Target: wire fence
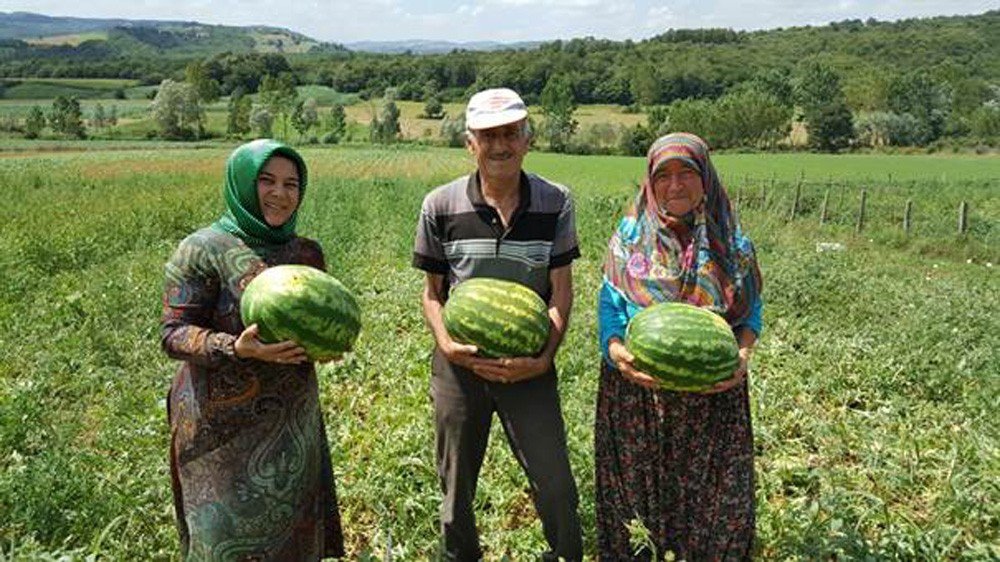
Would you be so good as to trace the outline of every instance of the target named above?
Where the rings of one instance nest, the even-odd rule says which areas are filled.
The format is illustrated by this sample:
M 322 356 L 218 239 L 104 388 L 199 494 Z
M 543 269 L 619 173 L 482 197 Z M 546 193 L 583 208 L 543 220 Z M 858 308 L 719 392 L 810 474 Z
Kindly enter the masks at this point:
M 983 179 L 948 182 L 931 180 L 903 182 L 827 181 L 805 180 L 784 181 L 773 178 L 744 178 L 728 191 L 737 210 L 764 212 L 776 218 L 792 221 L 814 221 L 820 226 L 852 227 L 857 233 L 893 230 L 905 236 L 951 238 L 963 238 L 1000 246 L 1000 180 Z

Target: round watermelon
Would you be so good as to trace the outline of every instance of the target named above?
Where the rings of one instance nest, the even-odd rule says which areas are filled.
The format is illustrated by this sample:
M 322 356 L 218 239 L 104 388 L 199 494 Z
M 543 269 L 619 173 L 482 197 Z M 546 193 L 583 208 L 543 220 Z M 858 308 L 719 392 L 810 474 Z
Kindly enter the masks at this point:
M 541 351 L 548 338 L 550 324 L 546 304 L 531 288 L 518 283 L 499 279 L 478 277 L 464 281 L 452 289 L 443 312 L 444 324 L 450 336 L 457 342 L 476 346 L 480 355 L 487 357 L 532 357 Z
M 320 361 L 332 359 L 351 349 L 360 329 L 360 309 L 354 296 L 341 282 L 319 269 L 302 265 L 281 265 L 268 268 L 253 279 L 247 286 L 241 298 L 240 312 L 244 325 L 258 324 L 260 340 L 266 343 L 293 340 L 303 347 L 311 360 Z
M 657 378 L 665 389 L 683 391 L 701 391 L 731 377 L 738 364 L 738 346 L 731 327 L 722 317 L 710 310 L 684 303 L 671 302 L 653 305 L 639 312 L 630 322 L 626 330 L 626 347 L 634 357 L 633 365 L 639 370 Z

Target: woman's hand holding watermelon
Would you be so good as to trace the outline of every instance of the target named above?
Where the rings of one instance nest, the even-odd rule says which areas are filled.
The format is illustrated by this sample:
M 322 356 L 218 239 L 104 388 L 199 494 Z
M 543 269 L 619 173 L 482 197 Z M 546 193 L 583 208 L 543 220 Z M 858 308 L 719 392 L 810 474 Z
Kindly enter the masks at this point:
M 295 364 L 309 361 L 305 350 L 292 340 L 269 344 L 261 342 L 258 336 L 258 326 L 254 324 L 245 329 L 238 337 L 234 344 L 234 351 L 237 357 L 243 359 L 253 359 L 272 363 Z
M 616 338 L 612 338 L 609 343 L 608 350 L 610 358 L 614 362 L 616 367 L 622 374 L 629 381 L 644 387 L 655 390 L 660 387 L 659 382 L 651 376 L 635 368 L 632 364 L 634 357 L 620 340 Z
M 710 388 L 702 392 L 704 394 L 715 394 L 729 390 L 743 382 L 746 378 L 748 371 L 748 366 L 750 351 L 750 347 L 744 347 L 739 349 L 739 363 L 731 378 L 721 381 Z

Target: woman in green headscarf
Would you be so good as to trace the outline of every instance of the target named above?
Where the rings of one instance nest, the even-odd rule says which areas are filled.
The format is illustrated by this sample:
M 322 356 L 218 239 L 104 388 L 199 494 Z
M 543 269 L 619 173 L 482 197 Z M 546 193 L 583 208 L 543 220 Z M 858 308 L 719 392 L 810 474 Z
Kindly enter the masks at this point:
M 295 235 L 296 215 L 307 184 L 307 168 L 296 150 L 266 138 L 239 146 L 227 160 L 224 191 L 226 211 L 217 222 L 186 237 L 167 264 L 161 342 L 168 356 L 182 361 L 172 384 L 168 400 L 171 441 L 170 456 L 173 493 L 183 561 L 222 560 L 310 561 L 343 556 L 343 542 L 328 445 L 319 404 L 315 369 L 295 342 L 264 344 L 257 337 L 256 326 L 244 327 L 239 314 L 241 295 L 248 282 L 268 267 L 283 264 L 303 264 L 325 270 L 323 253 L 317 242 Z

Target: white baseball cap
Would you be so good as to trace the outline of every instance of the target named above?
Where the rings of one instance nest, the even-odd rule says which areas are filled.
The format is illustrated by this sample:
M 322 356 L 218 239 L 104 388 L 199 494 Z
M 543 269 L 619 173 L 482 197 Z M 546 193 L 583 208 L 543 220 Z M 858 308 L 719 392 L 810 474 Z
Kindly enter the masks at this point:
M 505 88 L 495 88 L 478 92 L 471 97 L 466 108 L 465 119 L 466 128 L 472 130 L 486 129 L 500 126 L 519 121 L 525 118 L 528 114 L 526 105 L 519 95 L 511 89 Z

